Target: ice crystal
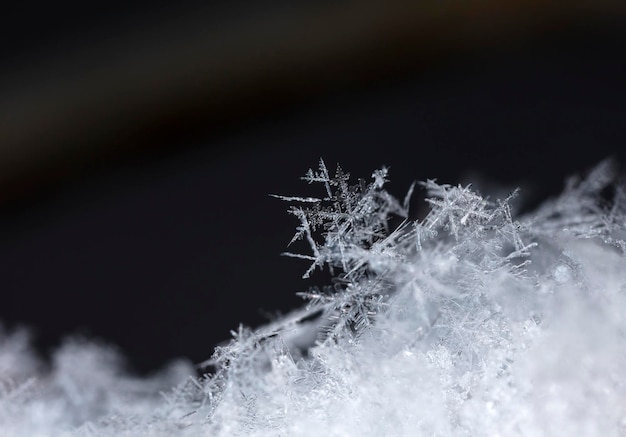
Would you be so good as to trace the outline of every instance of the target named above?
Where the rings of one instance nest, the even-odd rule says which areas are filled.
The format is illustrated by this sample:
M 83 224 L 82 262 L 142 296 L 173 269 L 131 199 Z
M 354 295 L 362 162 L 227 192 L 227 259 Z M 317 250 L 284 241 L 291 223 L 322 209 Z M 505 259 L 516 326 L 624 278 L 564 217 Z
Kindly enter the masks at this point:
M 432 180 L 422 183 L 427 192 L 431 210 L 423 221 L 408 221 L 409 200 L 413 191 L 412 186 L 402 204 L 384 190 L 387 169 L 374 172 L 370 184 L 360 179 L 356 185 L 349 185 L 349 176 L 338 167 L 335 176 L 331 178 L 324 162 L 320 160 L 319 171 L 309 170 L 303 180 L 324 184 L 326 196 L 322 198 L 277 197 L 300 205 L 291 207 L 290 212 L 301 221 L 291 242 L 301 239 L 308 240 L 312 255 L 286 253 L 288 255 L 313 261 L 304 276 L 308 277 L 314 268 L 327 265 L 335 277 L 335 285 L 322 290 L 316 289 L 300 294 L 311 301 L 308 308 L 322 311 L 325 317 L 333 320 L 331 332 L 334 337 L 349 330 L 355 333 L 370 325 L 374 317 L 391 304 L 390 297 L 399 289 L 408 286 L 418 295 L 421 302 L 418 313 L 424 315 L 432 308 L 440 308 L 442 299 L 461 298 L 464 291 L 477 293 L 476 283 L 472 278 L 501 269 L 521 273 L 534 243 L 524 244 L 521 234 L 524 226 L 512 219 L 509 203 L 516 193 L 493 204 L 467 187 L 438 184 Z M 404 218 L 403 222 L 390 232 L 389 223 L 393 217 Z M 428 271 L 437 270 L 448 278 L 435 278 Z M 434 260 L 436 268 L 427 269 Z M 447 286 L 447 282 L 454 282 L 454 287 Z M 459 271 L 454 277 L 451 269 Z

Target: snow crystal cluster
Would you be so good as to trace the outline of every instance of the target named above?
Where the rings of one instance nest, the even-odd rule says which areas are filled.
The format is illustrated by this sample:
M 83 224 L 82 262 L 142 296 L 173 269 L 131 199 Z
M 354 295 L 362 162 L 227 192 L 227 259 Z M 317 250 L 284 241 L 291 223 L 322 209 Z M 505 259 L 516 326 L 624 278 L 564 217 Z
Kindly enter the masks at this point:
M 240 328 L 227 346 L 219 347 L 205 365 L 208 372 L 204 378 L 189 377 L 173 388 L 166 388 L 190 371 L 181 363 L 146 381 L 121 373 L 113 351 L 90 343 L 70 342 L 55 355 L 53 368 L 44 371 L 29 350 L 24 333 L 0 333 L 0 435 L 4 437 L 73 436 L 534 436 L 626 436 L 626 190 L 610 161 L 602 163 L 582 179 L 570 179 L 563 194 L 527 216 L 515 217 L 510 208 L 515 192 L 503 200 L 489 200 L 467 186 L 444 185 L 431 180 L 422 183 L 430 210 L 422 220 L 410 219 L 409 206 L 413 188 L 401 202 L 385 191 L 387 172 L 384 168 L 373 173 L 371 181 L 353 181 L 339 168 L 331 174 L 322 160 L 318 170 L 309 170 L 303 180 L 320 186 L 320 197 L 278 197 L 292 204 L 290 212 L 300 221 L 293 242 L 301 240 L 311 248 L 307 253 L 286 253 L 310 261 L 305 277 L 320 269 L 329 270 L 334 280 L 327 286 L 302 293 L 307 306 L 256 330 Z

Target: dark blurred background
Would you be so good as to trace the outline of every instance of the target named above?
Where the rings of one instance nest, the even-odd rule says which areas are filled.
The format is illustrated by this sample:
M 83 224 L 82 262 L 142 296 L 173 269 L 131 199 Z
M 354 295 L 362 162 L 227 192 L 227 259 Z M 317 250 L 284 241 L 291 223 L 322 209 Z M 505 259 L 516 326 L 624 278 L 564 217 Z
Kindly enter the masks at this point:
M 66 335 L 78 333 L 119 345 L 136 371 L 147 372 L 180 355 L 199 363 L 241 322 L 252 327 L 301 303 L 294 295 L 316 282 L 300 279 L 308 264 L 280 257 L 295 230 L 296 220 L 286 214 L 287 206 L 267 194 L 298 195 L 310 189 L 298 178 L 322 156 L 331 168 L 338 162 L 356 177 L 367 177 L 383 164 L 390 167 L 392 193 L 402 197 L 412 181 L 433 178 L 454 183 L 474 178 L 488 188 L 491 180 L 507 188 L 523 186 L 526 209 L 560 190 L 564 176 L 587 169 L 609 154 L 624 163 L 626 108 L 626 7 L 622 1 L 530 1 L 526 0 L 358 1 L 123 2 L 98 0 L 90 2 L 17 2 L 0 6 L 0 320 L 8 327 L 27 326 L 33 330 L 37 347 L 45 355 Z

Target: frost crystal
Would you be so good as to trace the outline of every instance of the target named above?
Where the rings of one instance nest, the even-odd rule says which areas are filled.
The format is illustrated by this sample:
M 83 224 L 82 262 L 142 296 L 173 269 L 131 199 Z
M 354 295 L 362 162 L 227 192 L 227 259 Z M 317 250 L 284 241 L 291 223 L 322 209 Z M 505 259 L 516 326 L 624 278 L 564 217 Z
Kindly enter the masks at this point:
M 0 428 L 2 436 L 360 436 L 547 436 L 551 435 L 616 436 L 626 435 L 626 273 L 626 193 L 611 162 L 603 162 L 582 179 L 570 179 L 563 194 L 526 217 L 513 217 L 510 205 L 517 191 L 500 200 L 489 200 L 468 186 L 447 185 L 431 180 L 421 183 L 430 211 L 423 219 L 411 219 L 409 207 L 413 186 L 401 202 L 386 192 L 387 169 L 376 170 L 369 181 L 351 179 L 340 167 L 332 174 L 321 160 L 318 170 L 309 170 L 302 179 L 321 188 L 319 197 L 275 196 L 292 204 L 289 211 L 300 221 L 292 242 L 305 241 L 309 252 L 285 254 L 311 262 L 304 278 L 324 268 L 334 277 L 332 285 L 300 294 L 308 300 L 307 306 L 256 330 L 239 327 L 229 344 L 218 348 L 205 366 L 213 370 L 203 378 L 190 378 L 159 397 L 153 395 L 185 371 L 180 369 L 145 382 L 119 373 L 114 352 L 91 344 L 71 343 L 57 353 L 54 370 L 44 374 L 28 350 L 23 333 L 0 336 Z

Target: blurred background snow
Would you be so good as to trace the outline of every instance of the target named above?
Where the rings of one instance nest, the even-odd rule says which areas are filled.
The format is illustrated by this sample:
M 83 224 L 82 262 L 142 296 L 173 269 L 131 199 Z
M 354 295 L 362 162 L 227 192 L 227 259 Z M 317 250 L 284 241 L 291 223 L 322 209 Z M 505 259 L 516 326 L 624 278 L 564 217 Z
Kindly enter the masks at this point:
M 262 2 L 21 2 L 0 5 L 0 320 L 6 325 L 31 327 L 38 350 L 49 351 L 66 335 L 80 333 L 118 345 L 135 370 L 150 371 L 179 356 L 202 362 L 239 322 L 254 326 L 300 303 L 294 294 L 309 287 L 300 277 L 307 264 L 281 257 L 296 225 L 281 203 L 267 194 L 303 194 L 297 179 L 322 156 L 331 167 L 339 161 L 356 176 L 365 176 L 382 165 L 390 165 L 391 191 L 400 198 L 413 180 L 431 178 L 454 183 L 474 173 L 508 187 L 522 185 L 528 206 L 560 190 L 564 176 L 587 169 L 609 154 L 624 162 L 626 107 L 626 8 L 620 1 L 432 1 L 291 2 L 275 0 Z

